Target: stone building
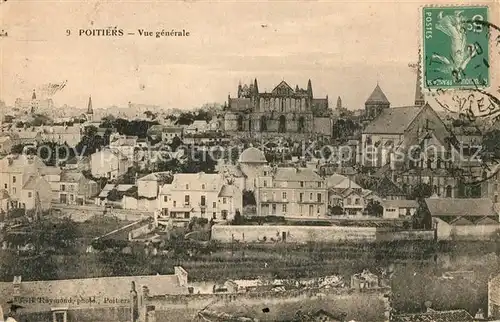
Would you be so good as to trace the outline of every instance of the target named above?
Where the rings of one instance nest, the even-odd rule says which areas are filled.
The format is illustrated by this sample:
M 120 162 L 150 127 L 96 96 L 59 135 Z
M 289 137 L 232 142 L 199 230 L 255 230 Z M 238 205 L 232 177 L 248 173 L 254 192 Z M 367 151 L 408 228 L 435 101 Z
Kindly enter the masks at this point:
M 225 109 L 224 128 L 226 132 L 251 137 L 273 136 L 280 134 L 288 136 L 303 137 L 314 135 L 321 135 L 332 136 L 332 120 L 330 116 L 331 112 L 328 107 L 328 95 L 324 98 L 314 98 L 311 80 L 308 81 L 307 89 L 302 89 L 296 86 L 295 90 L 284 81 L 280 83 L 270 92 L 260 92 L 255 78 L 253 85 L 238 85 L 238 93 L 236 98 L 228 97 L 227 105 Z

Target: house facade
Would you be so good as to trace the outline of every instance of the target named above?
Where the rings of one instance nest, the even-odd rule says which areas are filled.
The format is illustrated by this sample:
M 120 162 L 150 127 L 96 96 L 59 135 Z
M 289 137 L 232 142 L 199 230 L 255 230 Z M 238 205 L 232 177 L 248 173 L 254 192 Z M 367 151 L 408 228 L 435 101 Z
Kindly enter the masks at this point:
M 163 216 L 167 216 L 171 218 L 184 219 L 195 217 L 219 220 L 231 220 L 237 212 L 242 212 L 242 193 L 239 188 L 225 181 L 221 174 L 208 174 L 202 172 L 195 174 L 181 173 L 175 174 L 172 183 L 164 185 L 161 190 L 159 198 L 159 207 Z
M 328 197 L 326 186 L 322 178 L 310 168 L 273 168 L 257 179 L 257 188 L 255 192 L 257 207 L 257 215 L 262 216 L 278 216 L 308 218 L 312 218 L 325 217 L 327 210 Z
M 58 202 L 63 204 L 82 205 L 86 204 L 90 199 L 98 194 L 99 190 L 98 184 L 94 181 L 87 178 L 80 172 L 72 171 L 64 171 L 61 175 L 60 184 L 60 188 L 58 192 Z
M 92 176 L 96 178 L 105 177 L 109 179 L 113 180 L 126 173 L 132 165 L 132 161 L 118 151 L 110 149 L 104 149 L 91 155 L 91 170 Z
M 414 200 L 384 200 L 381 204 L 383 208 L 383 218 L 390 219 L 396 219 L 411 218 L 416 213 L 418 206 L 418 202 Z
M 0 188 L 8 193 L 12 207 L 21 207 L 28 202 L 23 199 L 28 195 L 22 193 L 24 186 L 33 176 L 42 177 L 49 185 L 45 192 L 51 193 L 51 198 L 55 197 L 54 192 L 58 190 L 58 186 L 60 178 L 60 174 L 61 170 L 59 168 L 46 166 L 38 156 L 22 154 L 18 155 L 11 154 L 0 160 Z

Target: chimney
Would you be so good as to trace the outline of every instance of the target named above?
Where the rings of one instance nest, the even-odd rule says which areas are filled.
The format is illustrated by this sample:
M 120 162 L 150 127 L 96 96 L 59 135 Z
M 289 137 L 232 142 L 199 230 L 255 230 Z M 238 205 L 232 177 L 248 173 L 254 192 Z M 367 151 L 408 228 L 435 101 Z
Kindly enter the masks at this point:
M 20 294 L 21 280 L 22 280 L 21 276 L 14 276 L 13 285 L 13 295 L 15 296 L 19 296 Z

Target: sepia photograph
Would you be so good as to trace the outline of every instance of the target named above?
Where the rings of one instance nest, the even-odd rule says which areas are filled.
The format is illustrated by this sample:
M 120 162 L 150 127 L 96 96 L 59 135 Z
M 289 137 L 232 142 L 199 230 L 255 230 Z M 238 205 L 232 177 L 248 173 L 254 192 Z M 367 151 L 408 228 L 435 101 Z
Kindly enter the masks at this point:
M 301 0 L 277 1 L 156 0 L 138 1 L 111 0 L 0 0 L 0 322 L 495 322 L 500 320 L 500 1 L 420 0 Z

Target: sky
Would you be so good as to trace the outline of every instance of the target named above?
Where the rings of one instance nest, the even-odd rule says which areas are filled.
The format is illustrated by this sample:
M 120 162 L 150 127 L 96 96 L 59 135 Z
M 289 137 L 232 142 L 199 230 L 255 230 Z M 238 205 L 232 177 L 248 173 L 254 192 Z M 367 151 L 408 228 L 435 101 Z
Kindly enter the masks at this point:
M 12 106 L 17 97 L 29 98 L 33 89 L 45 84 L 67 81 L 66 87 L 52 97 L 56 105 L 85 106 L 91 94 L 94 108 L 125 105 L 129 102 L 158 105 L 167 108 L 193 108 L 208 102 L 225 102 L 229 95 L 236 96 L 238 82 L 248 83 L 257 77 L 260 91 L 271 90 L 284 79 L 294 88 L 296 84 L 305 89 L 310 78 L 315 96 L 322 97 L 328 95 L 331 105 L 335 105 L 338 96 L 342 97 L 343 105 L 350 109 L 364 108 L 364 103 L 378 82 L 393 106 L 412 105 L 414 100 L 416 73 L 409 65 L 418 61 L 418 47 L 420 40 L 420 2 L 358 1 L 354 2 L 286 1 L 251 2 L 163 1 L 10 1 L 0 3 L 0 28 L 8 31 L 8 37 L 0 38 L 0 99 Z M 97 29 L 112 26 L 137 35 L 120 37 L 94 37 L 78 36 L 79 29 Z M 190 37 L 146 37 L 138 35 L 138 29 L 153 31 L 173 29 L 190 31 Z M 66 30 L 70 30 L 72 35 L 66 36 Z

